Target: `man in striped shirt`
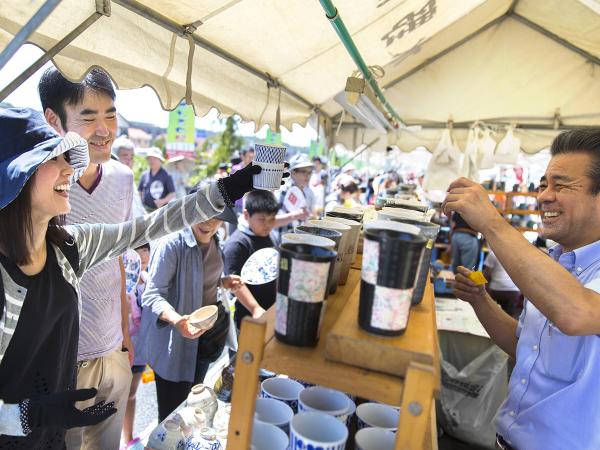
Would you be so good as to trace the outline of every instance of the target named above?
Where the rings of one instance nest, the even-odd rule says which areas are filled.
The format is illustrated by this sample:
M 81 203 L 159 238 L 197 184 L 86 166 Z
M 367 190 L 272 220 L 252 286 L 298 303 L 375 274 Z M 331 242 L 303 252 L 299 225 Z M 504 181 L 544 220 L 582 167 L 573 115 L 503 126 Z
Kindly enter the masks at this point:
M 88 141 L 90 164 L 77 183 L 71 187 L 70 195 L 71 211 L 67 217 L 67 223 L 119 223 L 131 219 L 131 209 L 133 192 L 133 173 L 125 165 L 110 159 L 111 149 L 117 130 L 116 108 L 114 104 L 115 92 L 108 75 L 99 69 L 94 69 L 79 83 L 73 83 L 67 80 L 54 68 L 50 68 L 43 75 L 39 84 L 39 91 L 44 114 L 48 123 L 62 135 L 69 131 L 75 131 Z M 119 449 L 121 429 L 132 376 L 130 366 L 134 354 L 128 331 L 127 306 L 122 277 L 122 263 L 120 259 L 112 259 L 102 263 L 85 274 L 81 281 L 81 317 L 78 354 L 77 386 L 96 387 L 98 391 L 96 398 L 88 400 L 90 404 L 103 400 L 115 402 L 117 413 L 100 424 L 91 427 L 68 430 L 66 442 L 68 449 Z

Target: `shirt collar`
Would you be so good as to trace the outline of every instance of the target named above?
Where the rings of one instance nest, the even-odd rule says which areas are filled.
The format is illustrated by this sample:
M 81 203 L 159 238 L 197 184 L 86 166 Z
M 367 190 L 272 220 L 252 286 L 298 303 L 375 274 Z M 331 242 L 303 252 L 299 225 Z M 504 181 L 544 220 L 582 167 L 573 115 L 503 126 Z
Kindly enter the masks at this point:
M 600 240 L 599 240 L 569 252 L 563 252 L 562 247 L 557 245 L 549 249 L 550 256 L 557 261 L 564 267 L 570 271 L 576 267 L 578 272 L 582 272 L 586 269 L 593 263 L 599 259 L 600 251 Z
M 195 236 L 194 236 L 191 228 L 187 226 L 182 232 L 184 240 L 187 245 L 192 248 L 198 246 Z

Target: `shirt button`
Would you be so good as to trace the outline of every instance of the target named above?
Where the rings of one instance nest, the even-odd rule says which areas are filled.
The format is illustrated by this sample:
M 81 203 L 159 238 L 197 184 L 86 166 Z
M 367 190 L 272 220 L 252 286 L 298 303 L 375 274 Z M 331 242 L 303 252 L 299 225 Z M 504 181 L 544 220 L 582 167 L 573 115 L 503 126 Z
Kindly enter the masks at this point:
M 525 385 L 527 382 L 528 381 L 524 378 L 520 380 L 521 384 Z
M 533 345 L 532 347 L 533 351 L 537 351 L 538 349 L 538 345 Z
M 515 417 L 516 414 L 515 411 L 510 411 L 509 414 L 509 416 L 514 417 Z

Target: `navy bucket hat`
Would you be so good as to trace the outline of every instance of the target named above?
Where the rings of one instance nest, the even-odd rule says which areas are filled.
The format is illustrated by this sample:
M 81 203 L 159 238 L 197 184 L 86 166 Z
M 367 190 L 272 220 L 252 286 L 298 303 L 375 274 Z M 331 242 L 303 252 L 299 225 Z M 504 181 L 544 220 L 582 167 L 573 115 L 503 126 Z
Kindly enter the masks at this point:
M 89 164 L 89 158 L 87 142 L 76 133 L 68 132 L 64 137 L 60 137 L 57 133 L 45 120 L 41 113 L 29 108 L 8 108 L 0 111 L 0 209 L 4 208 L 18 196 L 28 180 L 35 172 L 40 164 L 69 151 L 69 162 L 75 171 L 70 180 L 72 185 L 83 173 Z

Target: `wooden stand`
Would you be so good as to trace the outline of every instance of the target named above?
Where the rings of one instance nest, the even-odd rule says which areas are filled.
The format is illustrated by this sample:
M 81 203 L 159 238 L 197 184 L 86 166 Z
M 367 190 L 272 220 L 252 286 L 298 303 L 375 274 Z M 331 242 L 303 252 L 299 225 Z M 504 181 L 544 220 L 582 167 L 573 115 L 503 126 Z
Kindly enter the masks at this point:
M 357 301 L 360 284 L 360 272 L 356 265 L 351 270 L 346 285 L 338 287 L 337 293 L 329 297 L 319 343 L 315 348 L 304 348 L 289 346 L 277 341 L 274 336 L 274 306 L 260 320 L 244 319 L 241 329 L 232 396 L 232 406 L 227 448 L 233 450 L 248 450 L 250 446 L 255 403 L 258 392 L 258 372 L 260 367 L 298 379 L 332 388 L 368 399 L 402 406 L 395 450 L 437 449 L 434 396 L 439 393 L 440 384 L 439 351 L 433 302 L 433 290 L 429 284 L 426 290 L 420 314 L 411 314 L 406 334 L 402 337 L 390 339 L 393 353 L 402 354 L 402 364 L 395 376 L 360 366 L 356 361 L 351 365 L 326 359 L 326 350 L 328 338 L 336 323 L 345 316 L 352 317 L 357 321 Z M 367 342 L 382 344 L 382 338 L 365 333 L 360 338 Z M 418 341 L 418 353 L 412 350 Z

